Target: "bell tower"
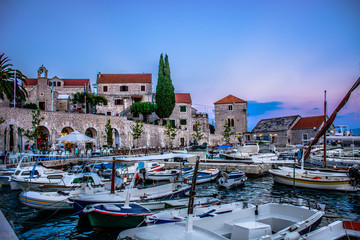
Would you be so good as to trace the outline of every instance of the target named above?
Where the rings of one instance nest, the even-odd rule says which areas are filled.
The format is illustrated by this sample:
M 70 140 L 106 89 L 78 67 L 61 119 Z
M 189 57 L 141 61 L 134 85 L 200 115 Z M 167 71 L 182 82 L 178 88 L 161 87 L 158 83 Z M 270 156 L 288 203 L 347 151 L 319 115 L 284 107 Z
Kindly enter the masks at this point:
M 38 70 L 38 79 L 41 78 L 46 78 L 47 80 L 48 76 L 48 70 L 42 65 Z

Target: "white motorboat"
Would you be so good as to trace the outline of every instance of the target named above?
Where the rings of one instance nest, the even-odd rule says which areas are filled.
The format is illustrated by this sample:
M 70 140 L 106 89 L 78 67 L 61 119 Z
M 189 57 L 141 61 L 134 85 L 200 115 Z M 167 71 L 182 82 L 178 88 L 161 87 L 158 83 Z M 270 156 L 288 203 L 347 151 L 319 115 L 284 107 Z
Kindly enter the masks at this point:
M 328 190 L 347 191 L 352 192 L 357 191 L 360 189 L 358 185 L 360 180 L 360 174 L 359 169 L 353 169 L 351 173 L 346 172 L 340 173 L 342 172 L 317 171 L 307 170 L 295 168 L 287 167 L 280 167 L 277 169 L 270 169 L 269 172 L 272 176 L 274 182 L 286 185 L 298 187 L 317 189 Z
M 61 180 L 67 173 L 61 170 L 47 168 L 40 165 L 35 166 L 37 167 L 30 166 L 32 167 L 18 167 L 15 171 L 11 178 L 10 184 L 11 190 L 21 190 L 19 189 L 25 190 L 29 189 L 30 185 L 39 184 L 58 184 Z
M 13 175 L 15 171 L 15 169 L 9 168 L 10 169 L 2 168 L 0 170 L 0 185 L 4 186 L 8 186 L 10 185 L 11 175 Z
M 181 176 L 181 175 L 193 172 L 194 170 L 194 168 L 190 167 L 183 167 L 185 168 L 177 169 L 172 169 L 157 171 L 145 172 L 145 174 L 140 174 L 140 177 L 146 180 L 159 181 L 170 181 L 175 180 Z
M 223 172 L 221 173 L 222 177 L 219 178 L 218 182 L 220 187 L 223 187 L 228 189 L 243 185 L 247 179 L 247 178 L 244 172 L 239 170 L 235 170 L 229 173 Z
M 153 225 L 125 230 L 119 234 L 118 239 L 122 239 L 128 237 L 132 239 L 144 240 L 155 239 L 184 239 L 188 240 L 211 239 L 229 239 L 233 240 L 252 239 L 286 239 L 286 237 L 297 232 L 301 235 L 309 232 L 315 229 L 320 223 L 324 212 L 319 210 L 311 209 L 305 207 L 286 204 L 280 204 L 271 203 L 247 208 L 232 212 L 216 215 L 212 217 L 199 218 L 193 219 L 191 214 L 185 222 L 181 222 L 158 225 Z
M 238 210 L 253 206 L 247 203 L 243 202 L 237 202 L 233 203 L 223 204 L 218 204 L 205 207 L 201 206 L 195 207 L 193 217 L 196 218 L 212 217 L 216 215 L 234 211 L 238 211 Z M 177 222 L 183 221 L 187 218 L 187 214 L 188 208 L 183 208 L 181 209 L 165 210 L 151 215 L 146 217 L 146 222 L 148 223 L 159 224 Z
M 276 153 L 274 148 L 269 148 L 268 152 L 260 151 L 260 146 L 256 143 L 249 143 L 238 147 L 236 152 L 228 153 L 220 153 L 220 158 L 224 159 L 233 160 L 237 160 L 237 162 L 248 163 L 264 163 L 278 160 L 278 156 Z
M 102 187 L 92 188 L 90 184 L 83 184 L 81 189 L 70 190 L 66 190 L 54 192 L 25 191 L 19 194 L 19 198 L 20 202 L 27 206 L 40 210 L 49 210 L 53 211 L 62 210 L 69 210 L 73 209 L 72 203 L 68 198 L 73 197 L 80 195 L 84 196 L 87 194 L 93 194 L 97 192 L 102 192 L 109 191 Z
M 208 182 L 215 180 L 218 176 L 220 171 L 216 168 L 214 169 L 200 170 L 197 172 L 197 176 L 196 183 L 197 184 Z M 182 175 L 182 180 L 187 183 L 190 184 L 192 183 L 193 177 L 194 172 L 190 172 L 192 173 L 189 173 Z
M 327 240 L 351 239 L 360 239 L 360 224 L 359 222 L 347 221 L 335 221 L 335 222 L 314 231 L 302 236 L 297 239 L 312 240 L 316 240 L 320 239 Z
M 163 199 L 161 200 L 169 199 L 173 199 L 183 197 L 185 197 L 185 194 L 190 191 L 190 186 L 186 184 L 180 182 L 176 182 L 153 187 L 139 189 L 137 188 L 127 189 L 118 191 L 114 191 L 114 193 L 108 192 L 102 193 L 98 193 L 83 195 L 79 195 L 75 197 L 71 197 L 70 200 L 74 202 L 74 206 L 75 210 L 79 213 L 88 205 L 99 203 L 114 203 L 125 202 L 130 190 L 130 201 L 135 202 L 147 201 L 152 200 Z

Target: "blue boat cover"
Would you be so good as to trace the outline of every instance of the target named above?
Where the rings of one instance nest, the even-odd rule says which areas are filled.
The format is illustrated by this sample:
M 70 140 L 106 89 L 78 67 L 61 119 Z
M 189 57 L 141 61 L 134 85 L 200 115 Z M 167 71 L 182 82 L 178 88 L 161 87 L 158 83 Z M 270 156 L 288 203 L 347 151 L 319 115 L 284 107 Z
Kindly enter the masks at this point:
M 214 147 L 214 149 L 225 149 L 233 147 L 233 145 L 221 145 L 223 146 Z

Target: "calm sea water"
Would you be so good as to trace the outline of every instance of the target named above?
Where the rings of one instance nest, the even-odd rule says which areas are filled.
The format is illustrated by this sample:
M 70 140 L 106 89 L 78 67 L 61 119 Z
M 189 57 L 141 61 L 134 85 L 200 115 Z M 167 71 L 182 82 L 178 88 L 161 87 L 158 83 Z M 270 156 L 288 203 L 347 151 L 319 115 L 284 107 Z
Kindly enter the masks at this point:
M 307 189 L 295 189 L 286 186 L 274 185 L 270 176 L 263 176 L 265 177 L 252 178 L 247 181 L 245 186 L 232 190 L 219 190 L 215 182 L 198 185 L 196 185 L 196 195 L 207 195 L 212 194 L 220 199 L 225 203 L 237 201 L 246 201 L 250 203 L 257 204 L 272 202 L 296 202 L 300 197 L 305 202 L 315 207 L 317 203 L 326 205 L 326 214 L 320 226 L 326 225 L 336 220 L 346 220 L 360 221 L 360 193 L 350 193 L 323 191 L 319 191 Z M 43 213 L 25 206 L 20 203 L 18 199 L 19 192 L 15 192 L 6 187 L 0 187 L 0 208 L 5 216 L 13 225 L 19 239 L 89 239 L 116 239 L 118 232 L 103 231 L 95 232 L 87 224 L 80 221 L 78 216 L 71 211 L 65 212 L 59 212 Z

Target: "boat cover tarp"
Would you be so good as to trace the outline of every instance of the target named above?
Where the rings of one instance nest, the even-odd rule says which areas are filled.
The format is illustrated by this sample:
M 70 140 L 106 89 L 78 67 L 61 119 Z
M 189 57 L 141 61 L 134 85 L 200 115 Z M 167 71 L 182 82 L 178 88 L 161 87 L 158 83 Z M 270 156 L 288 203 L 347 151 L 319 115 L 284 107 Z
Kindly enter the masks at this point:
M 214 147 L 214 149 L 225 149 L 233 147 L 233 145 L 221 145 L 223 146 Z

